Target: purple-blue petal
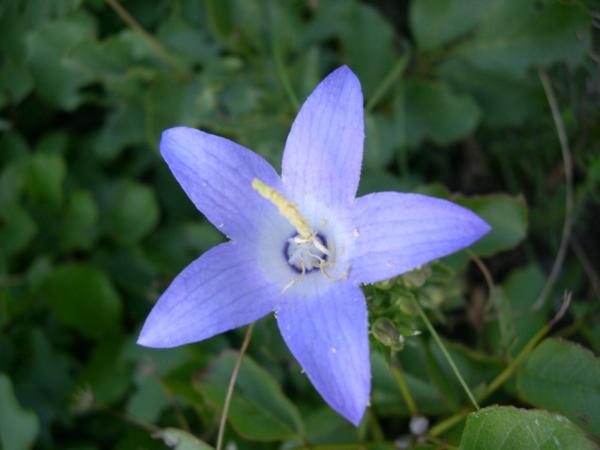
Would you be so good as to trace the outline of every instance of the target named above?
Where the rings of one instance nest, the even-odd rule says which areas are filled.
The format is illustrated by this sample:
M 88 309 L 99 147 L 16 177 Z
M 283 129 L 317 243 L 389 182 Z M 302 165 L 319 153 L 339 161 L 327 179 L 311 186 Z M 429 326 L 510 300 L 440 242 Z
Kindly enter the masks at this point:
M 160 298 L 148 316 L 138 339 L 138 344 L 148 347 L 161 348 L 173 347 L 202 340 L 249 323 L 259 319 L 272 311 L 280 292 L 267 282 L 257 268 L 255 251 L 252 247 L 234 242 L 228 242 L 214 247 L 189 265 L 179 274 Z
M 323 289 L 323 284 L 315 282 L 313 286 L 308 286 L 309 279 L 303 281 L 304 287 L 296 291 L 292 289 L 284 295 L 285 302 L 278 307 L 276 314 L 278 325 L 284 340 L 314 386 L 327 403 L 336 411 L 357 426 L 360 421 L 368 403 L 370 391 L 370 369 L 367 314 L 364 296 L 359 288 L 346 281 L 330 282 L 329 289 Z
M 338 205 L 347 205 L 352 202 L 358 186 L 363 150 L 364 133 L 363 98 L 360 83 L 351 70 L 345 65 L 334 71 L 323 80 L 306 100 L 294 122 L 286 142 L 282 165 L 282 178 L 285 190 L 292 200 L 302 205 L 308 216 L 312 215 L 311 208 L 318 208 L 312 201 L 317 201 L 324 206 L 334 208 Z
M 227 139 L 187 127 L 174 127 L 163 132 L 159 149 L 175 177 L 194 204 L 217 228 L 233 239 L 252 239 L 257 231 L 257 219 L 265 209 L 273 209 L 251 187 L 252 180 L 256 178 L 273 187 L 281 190 L 279 177 L 270 164 L 257 154 Z
M 490 226 L 478 216 L 467 209 L 445 200 L 417 194 L 406 194 L 391 192 L 381 192 L 356 199 L 352 212 L 354 228 L 355 246 L 352 256 L 351 279 L 358 283 L 371 283 L 387 279 L 416 268 L 435 259 L 440 258 L 470 245 L 479 239 L 490 230 Z

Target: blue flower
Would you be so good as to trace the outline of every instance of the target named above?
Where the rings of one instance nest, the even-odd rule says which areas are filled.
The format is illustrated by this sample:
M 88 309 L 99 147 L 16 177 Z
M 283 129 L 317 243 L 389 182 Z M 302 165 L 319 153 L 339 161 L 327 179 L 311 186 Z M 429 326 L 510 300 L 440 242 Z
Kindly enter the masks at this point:
M 370 370 L 367 309 L 360 285 L 385 280 L 468 246 L 489 231 L 490 227 L 474 213 L 447 201 L 417 194 L 382 192 L 355 198 L 360 176 L 364 136 L 363 99 L 359 81 L 347 66 L 342 66 L 326 77 L 306 100 L 293 124 L 285 146 L 281 176 L 259 155 L 227 139 L 186 127 L 170 128 L 163 133 L 160 145 L 162 155 L 176 178 L 196 207 L 231 240 L 209 250 L 183 270 L 159 299 L 144 324 L 138 343 L 144 346 L 166 348 L 199 341 L 257 320 L 273 311 L 285 342 L 319 393 L 331 407 L 354 424 L 359 424 L 368 403 L 370 391 Z

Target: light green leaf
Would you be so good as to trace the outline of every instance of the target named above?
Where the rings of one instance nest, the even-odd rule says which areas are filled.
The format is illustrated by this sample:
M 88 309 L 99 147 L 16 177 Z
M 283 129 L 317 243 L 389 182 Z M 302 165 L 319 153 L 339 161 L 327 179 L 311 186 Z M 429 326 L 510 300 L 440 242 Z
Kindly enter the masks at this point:
M 162 439 L 165 444 L 169 447 L 178 450 L 215 450 L 211 446 L 201 441 L 189 433 L 175 428 L 168 428 L 162 430 L 154 435 L 154 437 Z
M 37 416 L 32 412 L 26 410 L 21 407 L 13 391 L 13 387 L 10 379 L 5 375 L 0 372 L 0 440 L 3 450 L 26 450 L 32 448 L 34 442 L 39 431 L 39 421 Z
M 435 82 L 414 78 L 405 81 L 400 90 L 394 105 L 395 121 L 399 129 L 401 142 L 410 147 L 415 147 L 425 140 L 430 140 L 440 145 L 447 145 L 470 134 L 475 128 L 479 120 L 479 109 L 471 98 L 453 91 L 448 85 L 442 82 Z
M 145 185 L 131 180 L 124 180 L 118 184 L 111 198 L 111 203 L 108 216 L 110 232 L 115 240 L 120 243 L 126 245 L 134 244 L 144 238 L 157 224 L 159 217 L 159 206 L 154 191 Z
M 537 347 L 530 354 L 524 367 L 518 374 L 517 383 L 517 389 L 521 397 L 526 401 L 536 406 L 559 412 L 567 416 L 594 434 L 600 436 L 600 358 L 594 356 L 592 352 L 576 344 L 555 339 L 546 339 Z
M 121 318 L 121 302 L 118 294 L 110 281 L 102 271 L 87 264 L 71 263 L 61 266 L 53 271 L 43 285 L 42 292 L 50 306 L 59 320 L 88 337 L 98 339 L 113 335 L 119 331 Z
M 564 417 L 539 410 L 525 410 L 512 407 L 504 407 L 492 406 L 472 413 L 468 416 L 466 426 L 463 432 L 459 450 L 595 450 L 596 446 L 585 437 L 584 433 Z
M 452 199 L 457 203 L 471 210 L 483 218 L 492 228 L 489 233 L 471 247 L 472 251 L 482 256 L 490 256 L 500 251 L 507 250 L 516 246 L 524 239 L 527 233 L 528 221 L 528 212 L 524 197 L 520 195 L 515 197 L 504 194 L 491 194 L 491 195 L 472 197 L 457 196 Z
M 228 419 L 236 430 L 243 436 L 251 440 L 266 441 L 273 441 L 293 438 L 296 434 L 303 434 L 303 425 L 299 412 L 293 403 L 284 396 L 278 383 L 273 379 L 271 375 L 259 366 L 249 356 L 244 356 L 236 386 L 236 391 L 231 403 Z M 221 411 L 229 379 L 233 370 L 237 354 L 230 352 L 223 354 L 211 364 L 207 372 L 195 385 L 200 392 L 216 409 Z

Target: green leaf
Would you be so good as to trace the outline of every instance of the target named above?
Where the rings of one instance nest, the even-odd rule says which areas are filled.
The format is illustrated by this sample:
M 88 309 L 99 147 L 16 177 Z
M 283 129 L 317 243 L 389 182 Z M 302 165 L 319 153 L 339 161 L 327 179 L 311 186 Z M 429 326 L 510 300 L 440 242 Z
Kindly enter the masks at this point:
M 491 195 L 471 197 L 457 196 L 452 199 L 457 203 L 471 210 L 483 218 L 492 228 L 489 233 L 471 247 L 471 250 L 481 256 L 489 256 L 501 251 L 513 248 L 519 244 L 526 236 L 528 224 L 528 212 L 524 197 L 520 195 L 515 197 L 504 194 L 491 194 Z
M 440 145 L 447 145 L 470 134 L 475 128 L 479 120 L 479 109 L 473 100 L 469 97 L 455 92 L 445 83 L 413 78 L 405 81 L 400 90 L 394 105 L 395 122 L 400 130 L 401 141 L 407 146 L 416 147 L 423 141 L 428 139 Z
M 481 24 L 474 37 L 459 48 L 457 53 L 479 68 L 522 76 L 527 69 L 535 65 L 548 65 L 561 61 L 575 64 L 582 60 L 590 45 L 591 18 L 582 5 L 576 2 L 562 2 L 554 0 L 493 0 L 485 2 L 487 7 Z
M 201 441 L 189 433 L 175 428 L 168 428 L 162 430 L 154 435 L 154 437 L 162 439 L 165 444 L 169 447 L 178 450 L 215 450 L 211 446 Z
M 38 231 L 38 227 L 29 213 L 24 209 L 18 205 L 14 205 L 0 211 L 0 241 L 2 244 L 0 247 L 0 258 L 12 256 L 24 250 L 30 243 L 33 239 Z
M 540 115 L 545 113 L 547 105 L 540 82 L 535 78 L 525 79 L 480 68 L 454 57 L 437 68 L 436 74 L 461 91 L 467 93 L 473 97 L 482 111 L 482 122 L 496 127 L 521 125 L 526 121 L 537 119 Z M 515 105 L 520 105 L 516 109 Z
M 109 227 L 112 237 L 118 242 L 124 245 L 134 244 L 144 238 L 157 224 L 159 217 L 159 206 L 154 191 L 145 185 L 131 180 L 124 180 L 117 185 L 116 189 L 111 197 L 111 204 L 109 208 Z
M 3 450 L 26 450 L 32 448 L 34 442 L 39 431 L 39 421 L 37 416 L 32 412 L 26 410 L 21 407 L 13 391 L 13 387 L 10 379 L 5 375 L 0 372 L 0 440 Z
M 61 245 L 63 249 L 68 250 L 78 249 L 89 250 L 94 243 L 97 234 L 96 230 L 96 226 L 99 216 L 97 207 L 91 194 L 87 191 L 81 190 L 77 190 L 70 194 L 61 237 Z
M 68 65 L 64 58 L 71 49 L 89 39 L 94 38 L 94 23 L 87 14 L 79 13 L 51 23 L 28 35 L 28 59 L 34 76 L 36 92 L 53 106 L 70 111 L 74 110 L 83 101 L 78 90 L 93 79 L 90 75 Z
M 548 318 L 548 307 L 533 311 L 532 307 L 545 284 L 546 278 L 540 269 L 536 266 L 526 266 L 512 271 L 500 288 L 496 290 L 496 303 L 499 308 L 499 318 L 488 322 L 486 326 L 486 331 L 493 347 L 499 353 L 506 351 L 513 355 L 517 354 L 525 345 L 544 325 Z
M 389 117 L 378 115 L 368 115 L 365 120 L 365 134 L 366 132 L 364 159 L 364 167 L 376 170 L 383 169 L 392 161 L 395 155 L 394 148 L 397 144 L 396 124 Z
M 57 268 L 49 276 L 43 285 L 42 292 L 58 319 L 87 337 L 95 339 L 105 338 L 118 332 L 120 327 L 121 317 L 121 301 L 118 294 L 105 274 L 96 268 L 82 263 L 70 263 Z
M 459 450 L 593 450 L 597 448 L 594 444 L 587 439 L 581 430 L 564 417 L 539 410 L 525 410 L 512 407 L 503 407 L 493 406 L 471 413 L 468 417 L 461 441 Z
M 232 399 L 228 418 L 234 428 L 243 436 L 251 440 L 266 441 L 273 441 L 287 439 L 303 433 L 303 424 L 299 413 L 294 404 L 284 396 L 280 387 L 270 374 L 260 367 L 248 356 L 244 356 L 237 381 L 235 394 Z M 210 365 L 207 371 L 195 385 L 204 397 L 218 410 L 222 409 L 228 383 L 237 357 L 236 353 L 228 352 L 223 354 Z
M 524 400 L 536 406 L 559 412 L 567 416 L 595 435 L 600 435 L 600 358 L 594 356 L 592 352 L 576 344 L 555 339 L 547 339 L 531 352 L 523 369 L 518 373 L 517 388 L 520 395 Z
M 356 72 L 360 80 L 366 98 L 373 94 L 379 84 L 390 71 L 399 55 L 395 52 L 394 43 L 395 36 L 392 24 L 377 10 L 369 5 L 358 3 L 352 3 L 352 7 L 345 8 L 340 35 L 342 50 L 348 57 L 349 63 Z
M 47 205 L 56 208 L 62 204 L 63 196 L 63 185 L 67 170 L 66 165 L 61 155 L 55 154 L 36 153 L 31 157 L 27 185 L 27 189 L 33 201 L 40 205 Z
M 490 1 L 454 0 L 419 0 L 411 3 L 410 14 L 410 23 L 419 47 L 425 50 L 435 50 L 466 34 L 478 25 L 483 12 L 487 9 Z

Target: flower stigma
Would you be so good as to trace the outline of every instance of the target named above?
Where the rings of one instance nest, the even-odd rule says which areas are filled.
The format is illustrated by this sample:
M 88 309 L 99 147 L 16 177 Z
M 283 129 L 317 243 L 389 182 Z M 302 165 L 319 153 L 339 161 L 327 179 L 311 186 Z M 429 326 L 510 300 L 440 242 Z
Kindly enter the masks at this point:
M 264 198 L 272 203 L 277 207 L 279 212 L 295 229 L 297 234 L 288 239 L 283 250 L 288 263 L 299 275 L 290 281 L 283 289 L 282 294 L 295 285 L 307 273 L 317 268 L 327 278 L 331 280 L 339 280 L 347 278 L 349 268 L 340 276 L 336 277 L 330 274 L 328 270 L 335 262 L 335 248 L 332 241 L 317 232 L 313 231 L 309 223 L 302 215 L 295 204 L 288 200 L 285 196 L 275 189 L 267 185 L 260 180 L 255 178 L 252 182 L 253 189 Z

